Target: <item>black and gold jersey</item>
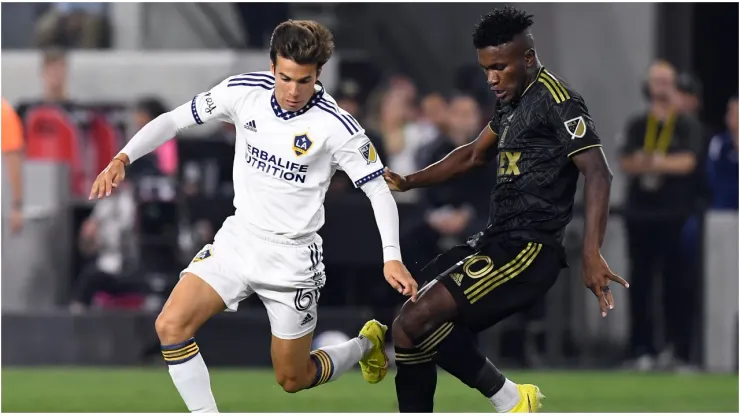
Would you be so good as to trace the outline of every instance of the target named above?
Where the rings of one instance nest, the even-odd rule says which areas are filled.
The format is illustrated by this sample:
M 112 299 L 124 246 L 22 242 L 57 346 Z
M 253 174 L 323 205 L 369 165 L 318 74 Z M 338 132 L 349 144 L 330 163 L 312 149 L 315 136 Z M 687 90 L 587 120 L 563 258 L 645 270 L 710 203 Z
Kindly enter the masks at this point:
M 601 146 L 600 140 L 583 98 L 546 69 L 542 67 L 537 78 L 525 91 L 518 101 L 505 106 L 497 105 L 496 113 L 488 125 L 498 138 L 497 179 L 491 194 L 489 223 L 485 235 L 512 234 L 530 240 L 543 242 L 552 241 L 562 244 L 565 227 L 570 222 L 579 173 L 578 169 L 570 158 L 582 150 Z

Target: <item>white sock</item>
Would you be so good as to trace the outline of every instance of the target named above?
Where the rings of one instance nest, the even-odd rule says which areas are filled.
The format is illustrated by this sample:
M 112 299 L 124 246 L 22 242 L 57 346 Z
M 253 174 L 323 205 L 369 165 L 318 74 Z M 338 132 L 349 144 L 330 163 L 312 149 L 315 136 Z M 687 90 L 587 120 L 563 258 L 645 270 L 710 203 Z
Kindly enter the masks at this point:
M 520 397 L 517 385 L 508 379 L 506 379 L 503 387 L 489 399 L 494 406 L 497 412 L 504 413 L 513 409 L 520 401 Z
M 317 367 L 317 379 L 314 386 L 335 380 L 345 372 L 350 369 L 370 351 L 372 350 L 373 346 L 372 342 L 364 337 L 356 337 L 346 342 L 339 344 L 321 348 L 312 352 L 312 356 L 316 357 Z
M 168 364 L 171 377 L 173 382 L 190 412 L 205 413 L 219 413 L 211 390 L 209 372 L 194 340 L 194 338 L 184 343 L 173 346 L 163 347 L 163 353 Z M 188 361 L 179 362 L 184 359 Z

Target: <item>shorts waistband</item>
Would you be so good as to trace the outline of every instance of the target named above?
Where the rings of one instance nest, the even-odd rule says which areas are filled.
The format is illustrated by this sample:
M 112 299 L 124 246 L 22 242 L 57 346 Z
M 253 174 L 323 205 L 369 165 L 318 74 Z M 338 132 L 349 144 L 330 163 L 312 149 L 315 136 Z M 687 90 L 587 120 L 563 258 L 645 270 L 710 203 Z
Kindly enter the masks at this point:
M 313 234 L 295 238 L 291 238 L 273 234 L 260 229 L 248 223 L 244 225 L 248 232 L 253 236 L 264 241 L 275 244 L 294 246 L 299 246 L 308 245 L 315 242 L 318 238 L 318 234 L 313 232 Z

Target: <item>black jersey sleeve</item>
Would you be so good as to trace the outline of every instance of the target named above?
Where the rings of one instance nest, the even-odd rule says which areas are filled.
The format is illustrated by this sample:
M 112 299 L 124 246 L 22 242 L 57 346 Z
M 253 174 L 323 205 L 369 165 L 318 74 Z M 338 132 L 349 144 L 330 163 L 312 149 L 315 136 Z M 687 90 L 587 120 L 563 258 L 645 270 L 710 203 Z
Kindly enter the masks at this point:
M 496 113 L 491 119 L 488 124 L 488 127 L 492 132 L 498 136 L 500 135 L 499 127 L 500 125 L 500 117 Z
M 585 149 L 601 146 L 601 142 L 585 103 L 581 97 L 571 93 L 571 98 L 559 103 L 553 103 L 548 112 L 548 122 L 554 131 L 557 138 L 562 145 L 566 147 L 567 156 L 570 157 Z

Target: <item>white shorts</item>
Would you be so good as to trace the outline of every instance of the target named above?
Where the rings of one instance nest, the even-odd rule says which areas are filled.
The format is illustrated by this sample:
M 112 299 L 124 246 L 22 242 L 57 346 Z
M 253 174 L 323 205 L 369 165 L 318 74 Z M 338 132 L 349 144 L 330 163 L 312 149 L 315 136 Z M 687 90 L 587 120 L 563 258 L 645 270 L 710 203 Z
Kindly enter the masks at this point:
M 180 277 L 187 273 L 192 273 L 208 283 L 222 298 L 228 311 L 236 311 L 240 302 L 256 292 L 268 311 L 272 335 L 282 339 L 297 339 L 313 331 L 317 321 L 317 307 L 319 292 L 325 281 L 322 240 L 318 234 L 302 239 L 289 239 L 267 234 L 241 224 L 233 215 L 227 219 L 214 238 L 214 243 L 206 245 L 194 258 L 188 267 L 181 272 Z

